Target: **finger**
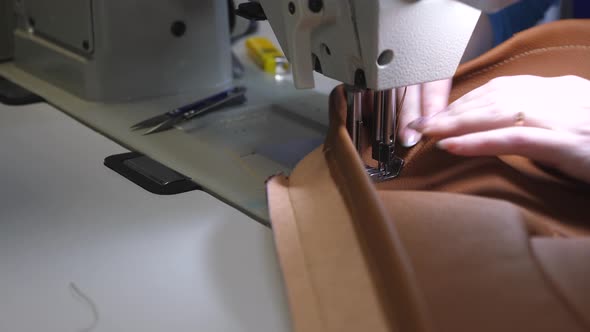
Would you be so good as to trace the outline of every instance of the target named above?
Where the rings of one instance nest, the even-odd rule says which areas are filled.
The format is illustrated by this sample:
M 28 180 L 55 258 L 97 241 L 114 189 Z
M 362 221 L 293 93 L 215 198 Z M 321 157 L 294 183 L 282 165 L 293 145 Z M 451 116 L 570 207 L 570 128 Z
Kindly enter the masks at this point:
M 494 92 L 510 90 L 521 88 L 525 84 L 530 85 L 530 79 L 535 76 L 524 75 L 518 76 L 509 76 L 497 77 L 476 88 L 459 98 L 448 107 L 452 108 L 458 105 L 463 105 L 473 101 L 478 101 L 495 100 Z
M 450 135 L 457 135 L 465 133 L 470 131 L 460 132 L 453 132 L 453 129 L 461 125 L 453 122 L 456 121 L 460 122 L 463 119 L 454 119 L 453 116 L 462 116 L 467 113 L 482 109 L 487 110 L 493 108 L 495 104 L 489 95 L 492 88 L 488 87 L 491 83 L 490 83 L 475 89 L 457 100 L 447 107 L 445 112 L 438 112 L 433 116 L 420 118 L 409 124 L 409 128 L 416 130 L 424 134 L 428 131 L 432 130 L 432 135 L 444 134 L 441 132 L 446 132 Z M 440 127 L 426 128 L 431 126 L 430 125 L 439 123 Z M 485 130 L 495 128 L 491 127 L 479 128 L 479 130 Z
M 422 89 L 422 116 L 427 117 L 431 116 L 446 109 L 448 105 L 450 91 L 451 91 L 452 79 L 446 79 L 444 80 L 436 81 L 423 84 Z
M 464 102 L 471 100 L 477 99 L 488 94 L 491 86 L 491 84 L 492 86 L 494 81 L 492 80 L 474 89 L 457 99 L 458 102 L 460 100 Z
M 447 107 L 447 111 L 453 114 L 460 114 L 464 112 L 483 107 L 487 107 L 493 104 L 493 97 L 492 92 L 497 83 L 493 82 L 489 82 L 475 89 L 454 101 Z
M 408 147 L 414 146 L 421 138 L 421 134 L 414 130 L 407 127 L 409 123 L 413 122 L 421 117 L 421 89 L 420 85 L 415 85 L 405 88 L 405 97 L 404 94 L 404 89 L 397 89 L 397 100 L 401 102 L 403 101 L 402 107 L 400 111 L 399 122 L 399 126 L 400 130 L 398 136 L 400 139 L 403 146 Z
M 446 112 L 440 113 L 433 117 L 427 118 L 420 122 L 415 124 L 409 126 L 427 135 L 444 137 L 464 135 L 470 133 L 517 126 L 524 126 L 528 125 L 523 112 L 512 113 L 489 106 L 458 114 L 453 114 Z
M 541 128 L 521 127 L 512 127 L 482 132 L 469 134 L 457 137 L 447 138 L 442 140 L 437 144 L 439 148 L 443 149 L 455 154 L 466 156 L 485 156 L 518 155 L 526 157 L 558 168 L 567 158 L 566 153 L 573 150 L 576 145 L 576 136 L 566 132 L 559 132 Z

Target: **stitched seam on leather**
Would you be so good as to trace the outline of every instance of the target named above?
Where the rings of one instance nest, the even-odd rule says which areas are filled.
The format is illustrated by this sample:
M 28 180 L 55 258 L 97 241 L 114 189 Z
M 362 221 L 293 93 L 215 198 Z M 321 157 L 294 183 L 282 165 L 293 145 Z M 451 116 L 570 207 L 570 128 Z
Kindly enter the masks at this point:
M 457 79 L 458 81 L 462 81 L 470 78 L 480 74 L 488 72 L 492 70 L 503 66 L 514 61 L 527 56 L 540 54 L 553 51 L 566 50 L 590 50 L 590 45 L 584 45 L 575 44 L 571 45 L 568 45 L 549 47 L 533 49 L 513 56 L 500 62 L 495 64 L 479 70 Z
M 295 224 L 295 228 L 297 232 L 297 242 L 299 245 L 303 262 L 305 268 L 304 275 L 305 273 L 305 278 L 309 286 L 312 291 L 312 297 L 318 310 L 322 311 L 322 306 L 318 296 L 317 290 L 314 283 L 312 278 L 309 272 L 309 266 L 305 250 L 301 241 L 301 232 L 299 226 L 298 220 L 300 220 L 298 217 L 293 200 L 292 201 L 290 186 L 286 186 L 287 194 L 289 201 Z M 317 316 L 322 329 L 324 329 L 327 327 L 322 314 L 317 313 Z
M 527 243 L 527 247 L 532 260 L 534 264 L 539 271 L 542 278 L 551 290 L 556 299 L 564 305 L 567 311 L 571 314 L 578 325 L 579 325 L 583 331 L 590 330 L 590 326 L 587 326 L 585 319 L 579 311 L 570 302 L 564 294 L 560 292 L 560 288 L 548 274 L 543 267 L 542 263 L 534 252 L 532 246 L 532 242 L 530 237 Z

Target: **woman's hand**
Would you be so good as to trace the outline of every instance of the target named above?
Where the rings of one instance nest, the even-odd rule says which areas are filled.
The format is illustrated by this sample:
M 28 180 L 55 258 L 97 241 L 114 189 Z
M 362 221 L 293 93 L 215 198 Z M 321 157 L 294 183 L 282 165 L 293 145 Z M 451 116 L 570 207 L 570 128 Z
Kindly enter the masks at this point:
M 400 122 L 399 124 L 401 129 L 398 135 L 402 143 L 406 147 L 411 147 L 418 143 L 422 136 L 418 131 L 408 128 L 408 124 L 420 118 L 431 116 L 443 110 L 447 107 L 452 83 L 451 79 L 444 80 L 421 84 L 422 85 L 407 86 L 404 97 L 404 89 L 398 89 L 397 94 L 398 100 L 403 99 L 403 104 L 400 116 Z
M 423 117 L 409 124 L 409 127 L 425 135 L 443 138 L 438 144 L 440 148 L 455 154 L 467 156 L 502 155 L 520 155 L 557 169 L 571 176 L 590 183 L 590 81 L 574 76 L 547 78 L 532 76 L 514 76 L 495 79 L 457 100 L 444 111 L 429 117 Z

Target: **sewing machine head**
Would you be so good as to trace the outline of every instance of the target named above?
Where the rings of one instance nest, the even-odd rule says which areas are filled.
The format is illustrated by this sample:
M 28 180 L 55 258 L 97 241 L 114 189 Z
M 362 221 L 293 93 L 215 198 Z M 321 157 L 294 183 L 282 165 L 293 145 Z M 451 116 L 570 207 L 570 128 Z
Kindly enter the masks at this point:
M 359 149 L 362 145 L 359 133 L 363 125 L 361 115 L 363 89 L 374 90 L 371 144 L 377 167 L 368 169 L 371 176 L 378 181 L 387 180 L 398 175 L 404 162 L 395 155 L 396 99 L 394 88 L 452 77 L 458 66 L 480 15 L 478 10 L 453 0 L 411 1 L 406 0 L 259 0 L 291 64 L 297 88 L 314 88 L 314 70 L 348 85 L 348 128 L 354 145 Z
M 260 0 L 276 35 L 292 65 L 295 83 L 298 88 L 314 88 L 312 70 L 316 71 L 346 84 L 378 91 L 451 77 L 458 66 L 480 14 L 478 10 L 453 0 L 409 1 L 404 0 Z

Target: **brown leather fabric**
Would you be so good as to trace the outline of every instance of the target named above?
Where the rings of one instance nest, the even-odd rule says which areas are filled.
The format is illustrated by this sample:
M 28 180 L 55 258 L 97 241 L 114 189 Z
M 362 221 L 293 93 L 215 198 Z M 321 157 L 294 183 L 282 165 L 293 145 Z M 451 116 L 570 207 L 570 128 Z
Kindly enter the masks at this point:
M 531 248 L 541 268 L 545 273 L 548 280 L 563 297 L 566 305 L 570 305 L 572 311 L 576 314 L 586 327 L 590 327 L 590 284 L 589 280 L 590 272 L 590 238 L 576 239 L 557 239 L 537 238 L 532 240 Z
M 422 190 L 452 192 L 503 199 L 512 202 L 526 210 L 527 222 L 540 234 L 571 236 L 578 234 L 590 234 L 590 211 L 588 204 L 590 197 L 590 185 L 576 184 L 555 176 L 524 158 L 509 156 L 498 158 L 472 158 L 456 157 L 435 148 L 435 139 L 429 139 L 410 150 L 399 149 L 406 159 L 406 166 L 401 178 L 378 185 L 379 190 Z M 454 79 L 451 102 L 496 77 L 514 75 L 533 75 L 549 77 L 556 76 L 575 75 L 590 79 L 590 22 L 572 20 L 545 25 L 522 33 L 479 58 L 461 67 Z
M 321 150 L 317 150 L 298 164 L 298 171 L 293 173 L 288 180 L 284 177 L 275 177 L 268 184 L 268 194 L 272 201 L 271 217 L 279 256 L 288 294 L 295 331 L 317 332 L 324 331 L 389 331 L 388 319 L 378 297 L 378 291 L 372 281 L 354 229 L 354 225 L 345 204 L 331 178 L 327 164 Z
M 341 89 L 336 89 L 331 99 L 330 130 L 324 145 L 304 159 L 289 178 L 277 176 L 268 182 L 269 202 L 276 243 L 287 286 L 296 331 L 506 331 L 581 331 L 590 329 L 587 305 L 590 300 L 587 283 L 589 265 L 590 242 L 580 238 L 590 233 L 590 186 L 577 183 L 539 167 L 527 160 L 513 156 L 498 158 L 465 158 L 453 156 L 434 148 L 434 139 L 402 152 L 407 162 L 401 178 L 376 185 L 369 180 L 345 129 L 346 103 Z M 456 76 L 452 96 L 453 100 L 496 76 L 523 74 L 554 76 L 573 74 L 590 78 L 590 21 L 563 21 L 524 32 L 480 58 L 461 67 Z M 563 245 L 558 241 L 580 241 L 573 245 Z
M 582 324 L 570 306 L 547 279 L 530 248 L 530 236 L 521 220 L 520 212 L 513 205 L 501 201 L 454 194 L 437 193 L 393 192 L 382 191 L 382 197 L 393 218 L 403 210 L 404 216 L 395 220 L 400 236 L 412 263 L 416 276 L 436 329 L 440 331 L 579 331 L 589 327 Z M 590 253 L 590 246 L 581 246 L 576 248 Z M 408 206 L 412 207 L 412 211 L 407 211 Z M 418 210 L 419 206 L 429 207 Z

